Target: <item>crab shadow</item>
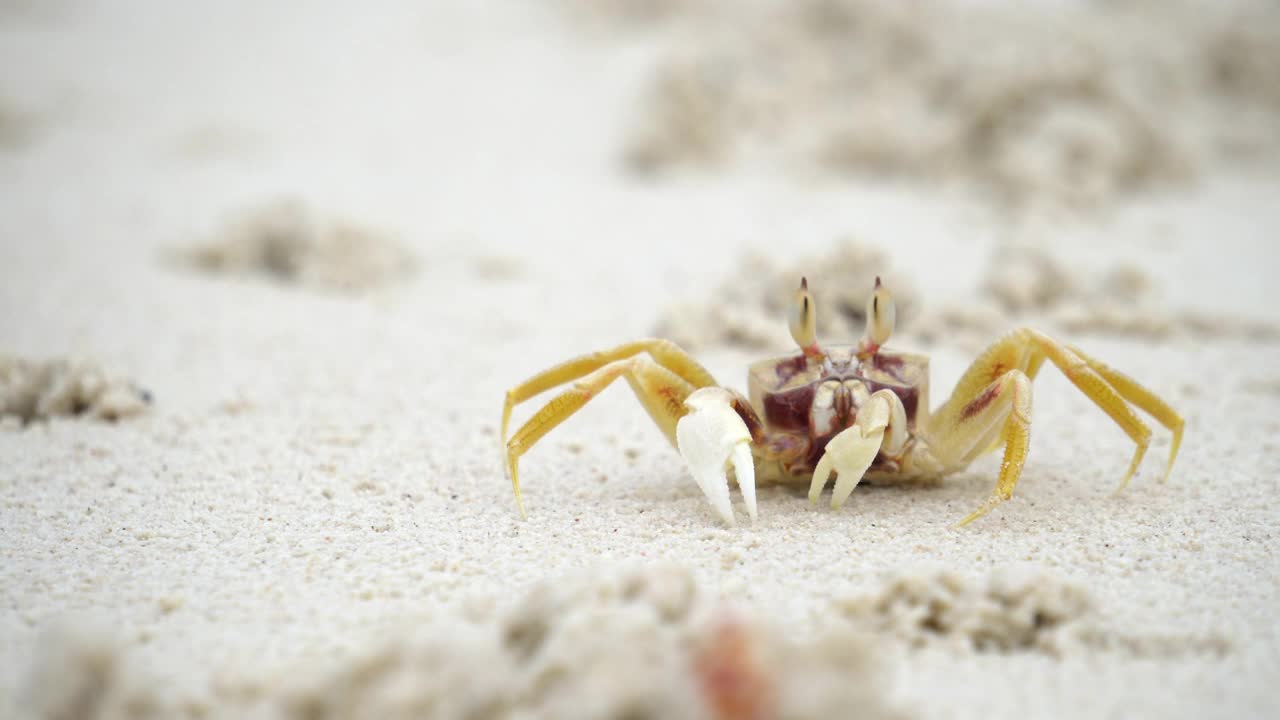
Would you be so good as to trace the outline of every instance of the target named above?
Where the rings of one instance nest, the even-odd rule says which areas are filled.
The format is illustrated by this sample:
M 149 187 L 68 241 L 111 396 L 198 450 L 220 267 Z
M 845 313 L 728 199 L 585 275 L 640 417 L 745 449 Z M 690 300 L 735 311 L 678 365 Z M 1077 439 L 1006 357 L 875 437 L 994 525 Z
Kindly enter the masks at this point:
M 994 471 L 975 468 L 940 479 L 891 484 L 860 483 L 846 503 L 843 512 L 853 508 L 885 518 L 926 515 L 935 515 L 948 522 L 954 521 L 968 513 L 989 495 L 994 484 Z M 636 501 L 650 508 L 674 505 L 690 508 L 706 505 L 706 497 L 686 471 L 670 471 L 659 476 L 625 481 L 630 486 L 626 492 Z M 816 506 L 809 504 L 807 484 L 763 484 L 756 489 L 761 521 L 802 512 L 839 513 L 830 509 L 831 486 L 829 482 Z M 738 511 L 742 509 L 742 495 L 735 483 L 730 481 L 732 502 Z
M 845 507 L 853 505 L 888 516 L 901 512 L 917 512 L 923 508 L 937 508 L 938 513 L 945 513 L 956 508 L 970 497 L 981 498 L 983 479 L 979 473 L 966 473 L 944 479 L 921 480 L 903 483 L 859 483 L 846 502 Z M 809 490 L 806 485 L 769 485 L 761 489 L 762 498 L 771 496 L 779 502 L 798 503 L 809 508 Z M 831 495 L 833 483 L 828 483 L 816 504 L 817 509 L 830 510 Z

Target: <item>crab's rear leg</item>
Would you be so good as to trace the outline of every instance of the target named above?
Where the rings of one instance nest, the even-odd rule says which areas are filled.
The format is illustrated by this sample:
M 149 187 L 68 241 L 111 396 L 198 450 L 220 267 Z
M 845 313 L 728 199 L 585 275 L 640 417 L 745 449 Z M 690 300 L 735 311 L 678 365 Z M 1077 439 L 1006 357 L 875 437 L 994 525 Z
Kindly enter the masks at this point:
M 1135 452 L 1119 486 L 1122 490 L 1137 469 L 1150 442 L 1151 429 L 1134 414 L 1122 395 L 1082 358 L 1067 347 L 1040 332 L 1024 327 L 1007 335 L 984 352 L 963 375 L 951 397 L 935 414 L 935 422 L 944 426 L 948 422 L 954 422 L 968 402 L 979 395 L 988 384 L 1009 369 L 1020 369 L 1033 378 L 1046 359 L 1059 369 L 1065 377 L 1110 417 L 1136 444 Z
M 1175 434 L 1164 477 L 1171 471 L 1182 438 L 1183 420 L 1175 411 L 1139 383 L 1098 361 L 1035 330 L 1023 328 L 1011 333 L 988 348 L 962 376 L 951 396 L 931 417 L 927 434 L 939 461 L 950 471 L 966 465 L 973 451 L 982 452 L 1004 442 L 1006 446 L 1006 460 L 1001 469 L 1001 481 L 990 501 L 962 522 L 968 522 L 982 515 L 1008 496 L 1001 488 L 1011 493 L 1021 468 L 1021 460 L 1011 465 L 1008 447 L 1014 438 L 992 437 L 987 446 L 966 447 L 939 452 L 937 448 L 947 446 L 977 414 L 974 404 L 991 403 L 1003 393 L 994 382 L 1012 370 L 1019 370 L 1028 380 L 1034 378 L 1046 360 L 1052 363 L 1080 390 L 1112 419 L 1136 443 L 1135 453 L 1117 490 L 1123 489 L 1138 467 L 1150 442 L 1151 429 L 1135 415 L 1128 402 L 1149 413 Z M 1017 473 L 1006 474 L 1016 464 Z
M 1184 430 L 1185 422 L 1181 415 L 1147 388 L 1125 374 L 1110 367 L 1073 346 L 1068 346 L 1069 350 L 1074 353 L 1111 385 L 1123 398 L 1153 417 L 1163 426 L 1172 432 L 1171 445 L 1164 473 L 1161 478 L 1162 482 L 1167 481 L 1180 448 Z
M 511 478 L 518 508 L 523 517 L 525 513 L 520 493 L 518 467 L 519 458 L 541 438 L 578 410 L 617 379 L 625 376 L 641 403 L 671 443 L 676 445 L 676 424 L 685 413 L 684 400 L 695 390 L 694 386 L 675 373 L 646 356 L 634 356 L 628 359 L 610 362 L 578 379 L 567 389 L 552 399 L 520 427 L 505 444 L 506 467 Z

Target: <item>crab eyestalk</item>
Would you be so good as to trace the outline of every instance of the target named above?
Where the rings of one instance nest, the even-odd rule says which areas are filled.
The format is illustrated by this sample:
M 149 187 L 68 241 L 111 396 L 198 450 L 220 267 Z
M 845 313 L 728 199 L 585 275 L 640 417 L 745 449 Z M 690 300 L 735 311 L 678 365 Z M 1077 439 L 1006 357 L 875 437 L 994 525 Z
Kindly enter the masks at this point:
M 867 324 L 865 333 L 859 344 L 859 355 L 873 355 L 887 342 L 893 331 L 896 320 L 896 309 L 890 293 L 882 284 L 880 279 L 877 275 L 874 289 L 867 302 L 866 310 Z
M 807 357 L 821 357 L 822 353 L 816 339 L 816 310 L 813 299 L 808 290 L 807 283 L 807 278 L 802 278 L 800 287 L 794 295 L 789 316 L 789 330 L 794 340 Z

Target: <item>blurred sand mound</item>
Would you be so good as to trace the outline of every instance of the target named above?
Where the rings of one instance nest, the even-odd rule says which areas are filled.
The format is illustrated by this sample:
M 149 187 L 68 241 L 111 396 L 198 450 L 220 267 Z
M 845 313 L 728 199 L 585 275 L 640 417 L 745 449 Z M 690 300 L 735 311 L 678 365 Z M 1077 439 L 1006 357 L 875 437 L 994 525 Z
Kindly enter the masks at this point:
M 207 272 L 265 275 L 285 283 L 332 291 L 365 291 L 404 279 L 415 269 L 415 262 L 409 251 L 382 234 L 347 221 L 323 218 L 298 200 L 281 200 L 249 210 L 231 222 L 217 239 L 207 244 L 179 251 L 178 260 Z
M 815 297 L 820 341 L 855 342 L 865 329 L 865 303 L 877 276 L 881 276 L 899 308 L 895 337 L 929 345 L 945 344 L 976 351 L 1018 326 L 1030 324 L 1043 329 L 1078 334 L 1116 335 L 1151 340 L 1234 338 L 1262 342 L 1280 341 L 1280 325 L 1262 319 L 1226 316 L 1168 306 L 1146 273 L 1135 266 L 1117 263 L 1103 268 L 1073 269 L 1040 246 L 1028 243 L 1005 243 L 990 256 L 979 293 L 960 302 L 930 301 L 920 295 L 907 277 L 891 270 L 886 253 L 871 244 L 847 239 L 834 242 L 826 254 L 805 259 L 783 270 L 764 256 L 748 253 L 706 301 L 676 303 L 660 313 L 654 332 L 691 350 L 721 345 L 771 351 L 788 350 L 793 344 L 786 327 L 787 307 L 801 276 L 808 272 L 809 286 Z
M 202 717 L 242 717 L 246 701 L 271 716 L 305 720 L 353 720 L 357 718 L 465 720 L 472 719 L 576 720 L 626 718 L 633 720 L 818 720 L 846 716 L 852 707 L 866 720 L 894 720 L 908 716 L 887 707 L 886 669 L 869 638 L 839 626 L 812 641 L 798 641 L 758 617 L 738 613 L 698 587 L 690 570 L 669 565 L 586 574 L 541 584 L 515 604 L 497 609 L 479 604 L 409 628 L 337 667 L 316 662 L 291 669 L 283 685 L 257 684 L 262 693 L 234 694 L 217 702 L 189 701 L 184 705 L 129 662 L 128 654 L 93 632 L 51 635 L 27 691 L 30 718 L 117 720 L 169 717 L 194 713 Z
M 797 643 L 754 618 L 738 617 L 698 587 L 688 569 L 658 566 L 543 583 L 521 602 L 493 618 L 478 618 L 476 623 L 445 622 L 408 641 L 397 641 L 296 696 L 290 705 L 297 720 L 430 717 L 551 718 L 567 720 L 595 718 L 759 718 L 796 719 L 839 717 L 855 706 L 869 720 L 902 717 L 886 707 L 884 685 L 867 639 L 848 632 L 831 633 L 818 644 Z
M 688 567 L 651 564 L 588 572 L 543 582 L 513 602 L 483 597 L 413 624 L 345 660 L 305 661 L 242 690 L 207 700 L 178 698 L 167 688 L 151 683 L 125 652 L 91 631 L 50 637 L 26 693 L 34 718 L 170 718 L 184 708 L 205 717 L 241 717 L 248 703 L 267 716 L 299 720 L 520 718 L 530 720 L 582 720 L 603 718 L 717 720 L 723 719 L 814 720 L 848 716 L 854 707 L 863 720 L 890 720 L 910 716 L 893 707 L 894 669 L 903 652 L 932 646 L 960 653 L 1068 653 L 1116 651 L 1136 656 L 1224 655 L 1231 647 L 1224 638 L 1157 637 L 1120 633 L 1106 628 L 1084 589 L 1035 568 L 999 571 L 985 579 L 971 580 L 943 570 L 899 574 L 869 593 L 839 600 L 818 616 L 815 631 L 798 633 L 701 587 Z M 215 669 L 192 667 L 187 674 L 210 673 Z
M 841 614 L 859 627 L 875 633 L 886 634 L 915 648 L 941 642 L 960 650 L 987 652 L 1039 651 L 1055 655 L 1086 644 L 1091 633 L 1096 633 L 1096 619 L 1091 601 L 1082 588 L 1039 573 L 997 572 L 984 582 L 971 582 L 953 573 L 939 572 L 897 576 L 889 580 L 878 592 L 839 602 Z
M 172 711 L 164 711 L 164 705 L 146 677 L 128 663 L 125 656 L 108 636 L 92 628 L 61 628 L 48 636 L 30 676 L 26 699 L 31 720 L 146 720 L 173 717 Z
M 125 381 L 110 377 L 97 365 L 88 361 L 62 359 L 38 362 L 0 354 L 0 421 L 23 424 L 58 416 L 81 416 L 110 421 L 126 418 L 142 412 L 151 402 L 150 394 Z
M 1183 339 L 1240 339 L 1263 342 L 1280 341 L 1280 326 L 1262 319 L 1231 316 L 1170 306 L 1144 271 L 1133 265 L 1118 263 L 1095 269 L 1073 269 L 1042 247 L 1025 243 L 1008 243 L 998 247 L 991 257 L 978 296 L 960 306 L 932 308 L 909 331 L 925 343 L 950 341 L 976 348 L 1016 326 L 1030 324 L 1067 333 L 1123 336 L 1153 341 Z
M 1085 588 L 1033 567 L 1010 567 L 997 570 L 985 578 L 973 580 L 947 570 L 921 570 L 892 576 L 876 591 L 836 601 L 836 613 L 859 631 L 893 639 L 913 649 L 938 646 L 961 652 L 996 653 L 1038 652 L 1058 657 L 1073 653 L 1099 651 L 1118 652 L 1137 657 L 1222 656 L 1231 651 L 1231 642 L 1223 636 L 1159 635 L 1133 633 L 1107 626 Z
M 863 332 L 866 320 L 865 305 L 874 287 L 876 277 L 880 277 L 893 294 L 899 320 L 909 322 L 921 302 L 909 278 L 890 269 L 887 255 L 877 247 L 850 238 L 835 242 L 830 252 L 822 256 L 805 258 L 782 270 L 770 258 L 757 254 L 746 254 L 708 301 L 673 305 L 662 312 L 655 333 L 690 349 L 719 345 L 733 345 L 761 349 L 783 349 L 792 346 L 786 323 L 790 303 L 802 277 L 806 277 L 816 305 L 819 338 L 833 342 L 855 342 Z
M 694 0 L 560 0 L 575 18 L 588 22 L 630 26 L 640 26 L 655 25 L 680 17 L 686 16 L 705 4 Z
M 0 150 L 11 150 L 19 148 L 26 144 L 30 139 L 34 129 L 34 119 L 26 113 L 7 103 L 4 99 L 0 97 Z
M 1206 163 L 1274 155 L 1280 143 L 1280 112 L 1275 79 L 1280 63 L 1280 6 L 1258 2 L 1214 5 L 1133 1 L 1068 4 L 959 3 L 936 0 L 902 3 L 885 0 L 801 0 L 797 2 L 643 4 L 655 16 L 683 29 L 650 87 L 646 114 L 626 154 L 630 167 L 646 173 L 681 165 L 709 166 L 739 161 L 867 175 L 887 175 L 977 186 L 1013 206 L 1044 203 L 1083 208 L 1191 178 Z

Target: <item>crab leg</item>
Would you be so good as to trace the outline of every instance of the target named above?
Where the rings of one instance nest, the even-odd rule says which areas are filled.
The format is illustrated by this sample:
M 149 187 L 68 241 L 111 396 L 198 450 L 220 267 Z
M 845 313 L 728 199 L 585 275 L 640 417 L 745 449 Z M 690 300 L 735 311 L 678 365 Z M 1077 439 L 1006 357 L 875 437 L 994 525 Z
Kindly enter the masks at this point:
M 511 478 L 518 509 L 525 516 L 519 488 L 518 461 L 537 441 L 583 406 L 618 378 L 624 376 L 647 411 L 672 444 L 676 444 L 676 423 L 685 413 L 684 401 L 695 389 L 691 384 L 672 371 L 646 356 L 634 356 L 625 360 L 619 360 L 606 364 L 574 382 L 572 386 L 552 399 L 519 428 L 505 444 L 506 467 Z
M 999 340 L 978 357 L 961 378 L 951 396 L 929 419 L 927 434 L 936 457 L 949 469 L 959 469 L 978 454 L 1005 443 L 1006 454 L 995 493 L 985 505 L 960 523 L 970 522 L 1010 495 L 1021 471 L 1026 448 L 1018 449 L 1022 436 L 1010 422 L 999 435 L 987 436 L 971 433 L 967 427 L 986 415 L 984 408 L 1012 392 L 1025 395 L 1028 409 L 1030 401 L 1029 383 L 1046 360 L 1050 361 L 1079 389 L 1114 421 L 1136 443 L 1135 453 L 1116 492 L 1125 487 L 1140 463 L 1150 442 L 1151 429 L 1135 415 L 1126 401 L 1149 413 L 1174 434 L 1165 476 L 1169 475 L 1181 441 L 1183 420 L 1172 408 L 1135 381 L 1094 359 L 1035 330 L 1022 327 Z M 1013 370 L 1021 371 L 1028 383 L 1028 391 L 1013 390 L 996 382 Z
M 1180 447 L 1185 425 L 1184 419 L 1160 398 L 1136 381 L 1090 356 L 1073 346 L 1067 348 L 1078 356 L 1093 370 L 1109 382 L 1123 398 L 1150 415 L 1172 432 L 1171 446 L 1164 474 L 1161 478 L 1161 482 L 1167 481 Z
M 505 398 L 501 427 L 501 440 L 505 444 L 511 413 L 516 405 L 554 387 L 579 379 L 613 362 L 626 359 L 641 353 L 646 353 L 661 365 L 695 388 L 716 385 L 713 376 L 676 344 L 664 339 L 644 339 L 620 345 L 605 351 L 586 354 L 561 363 L 539 373 L 508 391 Z
M 1008 370 L 962 407 L 957 421 L 947 427 L 947 431 L 936 435 L 932 442 L 932 452 L 945 467 L 963 467 L 993 446 L 1004 443 L 1005 450 L 996 486 L 988 500 L 958 524 L 962 526 L 980 517 L 1011 496 L 1022 470 L 1029 447 L 1032 395 L 1030 378 L 1019 370 Z
M 839 509 L 849 497 L 881 450 L 892 456 L 901 452 L 906 439 L 907 423 L 905 410 L 899 397 L 890 390 L 880 390 L 870 396 L 869 401 L 858 410 L 855 424 L 842 431 L 829 441 L 814 471 L 809 491 L 810 504 L 815 504 L 832 472 L 837 472 L 837 481 L 833 491 L 831 505 L 833 509 Z

